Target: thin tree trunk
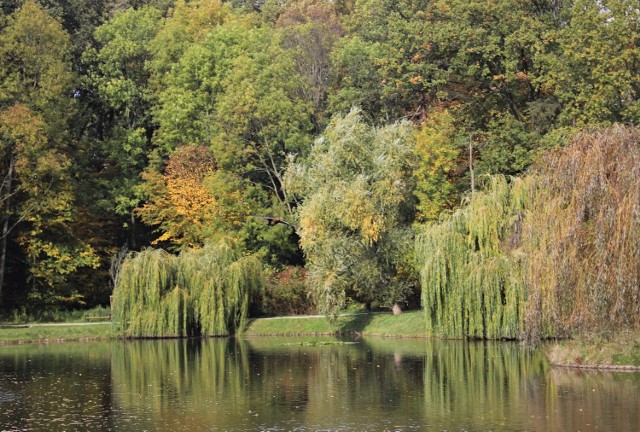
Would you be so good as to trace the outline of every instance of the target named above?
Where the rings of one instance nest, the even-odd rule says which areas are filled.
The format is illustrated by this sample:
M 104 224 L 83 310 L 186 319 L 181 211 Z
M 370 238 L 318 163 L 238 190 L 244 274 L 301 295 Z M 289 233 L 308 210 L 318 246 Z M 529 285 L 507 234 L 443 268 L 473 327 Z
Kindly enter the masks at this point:
M 11 156 L 6 184 L 5 195 L 5 212 L 2 230 L 2 240 L 0 254 L 0 304 L 2 299 L 2 293 L 5 275 L 7 248 L 7 243 L 9 231 L 9 222 L 11 206 L 11 200 L 12 186 L 14 162 L 14 158 Z
M 129 241 L 129 249 L 132 250 L 136 250 L 136 227 L 135 214 L 133 209 L 132 208 L 130 215 Z
M 472 197 L 475 192 L 475 181 L 473 165 L 473 142 L 471 139 L 469 142 L 469 167 L 471 179 L 471 189 Z

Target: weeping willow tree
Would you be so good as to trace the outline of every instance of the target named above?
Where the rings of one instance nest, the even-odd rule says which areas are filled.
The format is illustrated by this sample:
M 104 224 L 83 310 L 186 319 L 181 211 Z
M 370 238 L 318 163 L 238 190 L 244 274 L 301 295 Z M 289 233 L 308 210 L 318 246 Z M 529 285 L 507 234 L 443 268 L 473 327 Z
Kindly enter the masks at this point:
M 215 245 L 210 245 L 198 250 L 190 250 L 175 256 L 161 250 L 147 250 L 131 255 L 122 265 L 113 296 L 113 320 L 118 330 L 130 337 L 170 337 L 203 335 L 208 336 L 227 335 L 244 326 L 247 317 L 250 294 L 261 288 L 262 280 L 261 264 L 255 257 L 245 256 L 231 243 L 224 240 Z
M 416 255 L 421 264 L 422 300 L 426 315 L 427 331 L 432 334 L 449 337 L 517 338 L 522 311 L 522 274 L 518 270 L 520 255 L 517 249 L 511 247 L 517 239 L 528 188 L 525 180 L 515 179 L 511 185 L 504 176 L 489 177 L 486 192 L 475 194 L 468 204 L 439 223 L 430 224 L 416 239 Z
M 526 337 L 533 340 L 551 334 L 567 335 L 579 331 L 595 330 L 606 333 L 625 327 L 640 328 L 640 131 L 636 128 L 615 126 L 610 128 L 576 135 L 571 146 L 546 155 L 532 175 L 538 178 L 539 184 L 531 201 L 529 215 L 523 223 L 522 245 L 526 258 L 527 303 L 523 330 Z
M 606 330 L 630 326 L 640 327 L 640 141 L 640 131 L 619 126 L 575 136 L 572 144 L 566 148 L 547 153 L 526 177 L 513 179 L 509 183 L 505 177 L 493 177 L 483 192 L 475 194 L 464 207 L 440 221 L 426 226 L 416 241 L 416 254 L 421 264 L 422 299 L 429 333 L 449 337 L 521 338 L 532 341 L 551 336 L 563 336 L 586 330 Z

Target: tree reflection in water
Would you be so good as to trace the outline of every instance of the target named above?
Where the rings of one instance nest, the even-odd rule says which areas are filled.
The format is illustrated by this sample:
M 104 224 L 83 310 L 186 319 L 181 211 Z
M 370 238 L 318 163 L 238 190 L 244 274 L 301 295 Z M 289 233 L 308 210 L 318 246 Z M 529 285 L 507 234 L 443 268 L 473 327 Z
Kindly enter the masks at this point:
M 264 338 L 246 340 L 228 339 L 156 340 L 0 348 L 0 425 L 2 429 L 65 430 L 127 431 L 260 430 L 459 430 L 532 431 L 598 430 L 617 431 L 640 430 L 640 374 L 584 372 L 550 368 L 540 352 L 525 350 L 512 343 L 377 339 L 361 339 L 347 345 L 336 339 Z

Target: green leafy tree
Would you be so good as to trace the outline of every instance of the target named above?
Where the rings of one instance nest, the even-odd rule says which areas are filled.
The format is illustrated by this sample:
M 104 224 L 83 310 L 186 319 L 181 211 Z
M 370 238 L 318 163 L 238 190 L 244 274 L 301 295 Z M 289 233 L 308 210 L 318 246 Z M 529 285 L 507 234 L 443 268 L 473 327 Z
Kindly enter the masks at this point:
M 113 213 L 120 217 L 120 222 L 128 229 L 130 247 L 137 247 L 136 227 L 137 223 L 132 210 L 140 204 L 135 189 L 140 182 L 139 176 L 146 166 L 151 148 L 150 139 L 154 129 L 150 115 L 152 94 L 148 90 L 150 74 L 147 65 L 151 58 L 150 44 L 157 31 L 161 16 L 160 11 L 149 6 L 138 10 L 130 9 L 115 15 L 95 31 L 96 47 L 88 49 L 84 55 L 84 61 L 87 65 L 87 74 L 81 96 L 84 103 L 91 108 L 93 114 L 86 127 L 90 149 L 85 160 L 87 171 L 93 173 L 85 179 L 92 184 L 95 211 Z
M 346 19 L 347 39 L 341 42 L 333 57 L 336 84 L 338 89 L 331 97 L 332 112 L 347 112 L 352 104 L 361 102 L 366 114 L 382 121 L 394 120 L 407 115 L 420 118 L 434 97 L 441 80 L 440 76 L 442 67 L 435 58 L 423 58 L 424 47 L 429 45 L 428 28 L 425 12 L 429 2 L 423 1 L 416 2 L 380 0 L 360 0 L 355 3 L 354 10 Z
M 10 16 L 0 35 L 0 56 L 3 65 L 0 71 L 0 152 L 2 184 L 0 188 L 0 199 L 2 203 L 2 250 L 0 256 L 0 291 L 4 281 L 8 243 L 16 244 L 25 258 L 31 284 L 30 299 L 46 304 L 82 299 L 82 293 L 75 287 L 68 286 L 69 276 L 81 267 L 95 267 L 97 261 L 93 249 L 73 233 L 75 191 L 70 175 L 72 165 L 66 133 L 73 106 L 71 95 L 75 78 L 71 66 L 71 46 L 69 37 L 60 24 L 34 2 L 28 1 Z M 16 283 L 13 288 L 25 291 L 26 280 Z
M 472 155 L 474 159 L 488 158 L 482 169 L 486 172 L 517 173 L 530 164 L 530 152 L 540 145 L 540 136 L 555 127 L 560 105 L 550 88 L 543 83 L 547 73 L 544 58 L 558 56 L 558 34 L 567 21 L 568 9 L 564 2 L 467 1 L 403 2 L 380 0 L 361 0 L 356 3 L 354 12 L 346 20 L 347 36 L 333 55 L 337 89 L 330 97 L 331 110 L 344 112 L 352 101 L 359 101 L 372 118 L 380 120 L 408 117 L 417 122 L 425 121 L 432 109 L 449 108 L 455 115 L 457 125 L 473 138 Z M 517 155 L 508 158 L 510 151 Z M 523 140 L 531 140 L 525 146 Z
M 281 35 L 268 28 L 253 28 L 243 33 L 244 37 L 235 46 L 223 28 L 219 34 L 235 56 L 217 62 L 223 72 L 217 78 L 219 89 L 214 106 L 211 145 L 218 164 L 224 171 L 239 177 L 243 180 L 244 202 L 252 203 L 253 216 L 269 216 L 287 219 L 293 215 L 296 204 L 295 198 L 285 189 L 283 177 L 288 153 L 305 154 L 308 150 L 313 130 L 313 106 L 303 95 L 302 89 L 308 84 L 297 72 L 293 51 L 282 49 Z M 238 235 L 243 238 L 249 250 L 262 250 L 271 257 L 280 256 L 276 261 L 284 260 L 285 264 L 290 263 L 288 258 L 296 257 L 293 264 L 299 264 L 301 260 L 300 252 L 292 253 L 297 247 L 297 239 L 283 225 L 272 229 L 260 218 L 251 217 L 238 227 Z
M 442 211 L 453 206 L 459 187 L 456 177 L 460 168 L 460 137 L 457 136 L 453 116 L 447 111 L 433 111 L 415 132 L 415 150 L 417 161 L 414 173 L 416 184 L 415 194 L 418 199 L 416 220 L 420 222 L 437 219 Z
M 297 73 L 293 53 L 284 49 L 281 36 L 272 28 L 258 28 L 256 17 L 232 15 L 224 5 L 208 1 L 178 5 L 153 40 L 154 58 L 149 64 L 152 72 L 152 87 L 157 89 L 152 112 L 157 129 L 153 134 L 154 155 L 149 172 L 161 173 L 165 168 L 165 161 L 186 145 L 197 145 L 212 148 L 217 171 L 204 181 L 216 198 L 219 214 L 228 216 L 211 218 L 205 239 L 218 238 L 222 233 L 241 239 L 250 250 L 264 252 L 263 257 L 278 266 L 283 264 L 275 256 L 281 255 L 286 264 L 291 257 L 298 264 L 300 259 L 296 238 L 290 238 L 291 230 L 281 226 L 270 228 L 260 216 L 285 216 L 292 213 L 294 202 L 288 198 L 282 183 L 286 155 L 291 152 L 303 152 L 310 141 L 309 135 L 313 128 L 310 102 L 304 99 L 303 89 L 306 84 Z M 155 201 L 152 177 L 145 174 L 144 194 L 147 203 Z M 171 50 L 164 49 L 165 40 L 179 40 Z M 194 13 L 199 17 L 205 12 L 210 19 L 186 19 Z
M 640 67 L 640 13 L 637 6 L 631 2 L 620 0 L 610 0 L 601 2 L 580 0 L 575 1 L 571 9 L 570 22 L 558 35 L 559 55 L 546 57 L 546 65 L 548 71 L 543 82 L 545 87 L 554 93 L 562 105 L 561 123 L 565 125 L 584 125 L 592 123 L 609 124 L 622 121 L 636 123 L 640 120 L 640 75 L 638 71 Z
M 230 8 L 219 0 L 202 0 L 190 1 L 178 0 L 169 11 L 167 17 L 163 22 L 151 44 L 151 49 L 153 53 L 153 58 L 150 63 L 150 67 L 154 74 L 161 75 L 170 72 L 172 67 L 192 44 L 201 42 L 213 28 L 223 23 L 230 14 Z
M 214 105 L 220 89 L 220 80 L 228 70 L 227 64 L 238 54 L 238 47 L 251 24 L 231 16 L 228 9 L 218 1 L 202 1 L 186 3 L 179 2 L 165 21 L 152 42 L 153 58 L 149 65 L 152 72 L 152 85 L 156 97 L 153 109 L 153 118 L 158 127 L 154 134 L 153 141 L 159 161 L 183 144 L 209 145 L 212 137 L 212 123 L 214 119 Z
M 7 107 L 18 101 L 25 103 L 42 115 L 52 131 L 61 134 L 66 128 L 66 122 L 72 110 L 72 102 L 71 98 L 75 77 L 71 70 L 70 39 L 60 23 L 47 14 L 36 2 L 30 0 L 7 19 L 7 25 L 3 28 L 0 37 L 0 56 L 3 65 L 0 71 L 0 106 Z
M 292 202 L 282 185 L 286 155 L 304 152 L 309 143 L 313 126 L 311 121 L 312 107 L 298 95 L 305 84 L 296 72 L 294 56 L 281 48 L 278 35 L 269 30 L 255 29 L 247 34 L 240 54 L 232 60 L 229 71 L 221 81 L 221 92 L 215 106 L 216 111 L 213 144 L 216 155 L 222 166 L 245 176 L 251 181 L 261 185 L 272 193 L 291 214 Z
M 411 126 L 405 122 L 376 129 L 364 123 L 359 110 L 354 110 L 346 116 L 333 119 L 323 135 L 316 140 L 308 157 L 290 166 L 287 172 L 287 180 L 290 188 L 298 192 L 305 200 L 299 208 L 299 231 L 308 266 L 310 288 L 321 312 L 333 318 L 345 305 L 348 298 L 367 303 L 375 301 L 387 306 L 403 301 L 411 288 L 407 260 L 407 248 L 411 238 L 410 225 L 413 219 L 414 200 L 413 195 L 414 187 L 412 175 L 415 158 Z

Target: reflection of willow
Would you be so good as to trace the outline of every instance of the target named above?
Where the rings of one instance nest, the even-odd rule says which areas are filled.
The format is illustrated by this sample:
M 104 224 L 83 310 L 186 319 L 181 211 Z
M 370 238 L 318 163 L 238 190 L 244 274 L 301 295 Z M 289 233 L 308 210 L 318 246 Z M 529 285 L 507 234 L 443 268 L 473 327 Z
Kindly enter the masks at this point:
M 166 425 L 179 425 L 184 421 L 194 425 L 203 424 L 234 422 L 233 418 L 224 418 L 224 411 L 218 408 L 223 401 L 226 408 L 240 409 L 237 404 L 247 405 L 243 386 L 248 377 L 246 376 L 248 356 L 244 346 L 231 339 L 201 340 L 139 341 L 115 345 L 112 357 L 112 372 L 115 403 L 127 410 L 138 410 L 151 411 L 154 415 L 153 421 L 157 423 L 162 422 Z
M 485 343 L 442 342 L 428 344 L 425 368 L 425 391 L 426 415 L 434 421 L 442 420 L 452 427 L 452 411 L 458 421 L 479 426 L 488 420 L 503 419 L 512 422 L 518 418 L 522 409 L 528 404 L 529 395 L 536 382 L 545 372 L 546 364 L 541 353 L 520 349 L 515 344 L 495 343 Z

